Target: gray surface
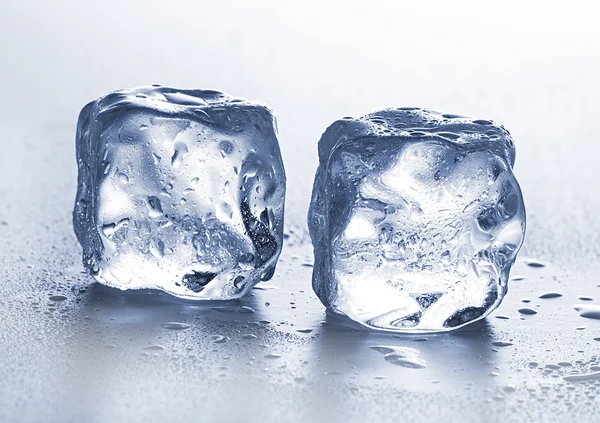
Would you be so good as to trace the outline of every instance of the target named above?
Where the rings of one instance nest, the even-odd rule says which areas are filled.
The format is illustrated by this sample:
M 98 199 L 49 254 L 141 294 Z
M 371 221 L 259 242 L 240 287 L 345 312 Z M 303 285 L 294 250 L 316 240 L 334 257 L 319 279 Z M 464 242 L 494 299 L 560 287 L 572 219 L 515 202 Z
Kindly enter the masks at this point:
M 442 419 L 453 421 L 597 421 L 600 407 L 597 393 L 600 382 L 574 383 L 561 379 L 568 372 L 589 373 L 600 357 L 600 320 L 582 319 L 572 307 L 583 294 L 600 304 L 600 227 L 597 176 L 600 59 L 597 50 L 600 34 L 594 21 L 598 11 L 589 4 L 545 4 L 541 9 L 503 2 L 499 7 L 461 2 L 369 7 L 346 2 L 326 6 L 308 2 L 285 7 L 276 3 L 198 3 L 130 2 L 21 2 L 4 0 L 0 6 L 1 99 L 0 226 L 0 421 L 339 421 L 350 422 Z M 512 282 L 505 302 L 485 323 L 457 333 L 427 336 L 427 341 L 360 331 L 344 320 L 327 316 L 310 289 L 311 253 L 304 222 L 316 161 L 316 142 L 327 125 L 340 116 L 364 114 L 382 107 L 414 105 L 494 119 L 506 125 L 518 143 L 516 173 L 525 194 L 529 231 L 513 274 L 526 277 Z M 177 301 L 157 292 L 122 293 L 98 286 L 81 273 L 80 250 L 72 233 L 70 215 L 75 191 L 74 130 L 77 113 L 84 103 L 112 89 L 157 82 L 184 87 L 212 87 L 269 104 L 278 112 L 282 150 L 288 173 L 287 241 L 276 278 L 238 304 L 252 307 L 256 313 L 223 313 L 201 304 Z M 410 369 L 387 363 L 373 345 L 416 347 L 427 364 L 426 369 Z M 543 370 L 529 367 L 531 360 L 544 365 L 565 362 L 572 366 Z M 160 325 L 172 321 L 190 324 L 187 330 L 169 330 Z M 563 297 L 544 301 L 536 297 L 547 291 L 559 291 Z M 521 318 L 517 310 L 527 305 L 539 314 Z M 547 263 L 543 269 L 524 265 L 528 257 Z M 228 336 L 229 342 L 214 344 L 212 335 Z M 59 294 L 68 298 L 56 305 L 48 296 Z M 495 347 L 493 341 L 511 341 L 513 346 Z M 165 350 L 146 350 L 151 345 L 162 345 Z

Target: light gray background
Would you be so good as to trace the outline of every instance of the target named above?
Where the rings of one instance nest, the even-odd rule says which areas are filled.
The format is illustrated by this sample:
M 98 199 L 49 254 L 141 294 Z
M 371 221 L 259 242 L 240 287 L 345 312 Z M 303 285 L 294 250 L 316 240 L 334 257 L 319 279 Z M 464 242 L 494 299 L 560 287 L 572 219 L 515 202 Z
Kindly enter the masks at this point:
M 563 375 L 592 373 L 600 358 L 600 320 L 582 319 L 572 307 L 583 294 L 600 304 L 600 196 L 597 189 L 600 101 L 600 34 L 596 2 L 440 2 L 129 1 L 0 1 L 0 9 L 0 343 L 0 421 L 272 421 L 391 422 L 442 419 L 446 421 L 598 421 L 600 408 L 597 394 L 600 382 L 571 383 Z M 427 340 L 358 331 L 344 320 L 327 316 L 310 289 L 312 255 L 304 224 L 316 162 L 316 144 L 323 130 L 338 117 L 362 115 L 388 106 L 420 106 L 502 122 L 518 142 L 516 173 L 523 189 L 528 213 L 528 233 L 513 275 L 526 277 L 512 282 L 505 303 L 485 321 L 458 333 L 426 336 Z M 123 293 L 98 286 L 81 272 L 80 249 L 71 230 L 71 212 L 75 189 L 74 131 L 78 110 L 87 102 L 115 89 L 153 83 L 189 88 L 213 88 L 272 105 L 278 116 L 281 145 L 288 175 L 287 230 L 290 234 L 275 278 L 236 305 L 252 306 L 256 313 L 221 313 L 201 304 L 178 301 L 156 292 Z M 408 369 L 387 363 L 372 345 L 417 347 L 428 368 Z M 188 323 L 191 328 L 177 332 L 160 326 L 169 321 Z M 564 296 L 549 301 L 536 298 L 546 291 L 558 291 Z M 539 314 L 522 318 L 517 310 L 527 305 Z M 547 265 L 540 269 L 526 266 L 527 257 Z M 65 295 L 68 300 L 54 304 L 49 295 Z M 494 341 L 509 341 L 513 346 L 495 348 Z M 215 334 L 230 338 L 226 343 L 214 343 Z

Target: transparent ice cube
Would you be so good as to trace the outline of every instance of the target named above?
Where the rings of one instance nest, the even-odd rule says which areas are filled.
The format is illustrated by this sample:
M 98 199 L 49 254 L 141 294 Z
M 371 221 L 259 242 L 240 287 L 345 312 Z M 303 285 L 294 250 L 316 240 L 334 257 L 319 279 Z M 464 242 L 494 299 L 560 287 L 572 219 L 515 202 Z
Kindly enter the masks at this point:
M 522 243 L 525 229 L 525 212 L 521 191 L 512 171 L 515 158 L 514 142 L 503 127 L 486 120 L 477 120 L 415 108 L 383 110 L 359 119 L 346 118 L 331 124 L 319 142 L 319 165 L 314 184 L 308 223 L 315 253 L 313 288 L 322 302 L 330 309 L 369 327 L 399 332 L 451 330 L 482 318 L 499 305 L 507 291 L 509 272 Z
M 228 299 L 240 297 L 261 280 L 271 279 L 282 247 L 285 186 L 285 175 L 277 138 L 274 116 L 269 108 L 261 104 L 230 97 L 220 92 L 205 90 L 181 90 L 158 86 L 152 86 L 114 92 L 85 106 L 79 117 L 77 135 L 78 189 L 73 217 L 75 233 L 83 248 L 83 265 L 99 282 L 122 289 L 156 288 L 180 297 L 195 299 Z

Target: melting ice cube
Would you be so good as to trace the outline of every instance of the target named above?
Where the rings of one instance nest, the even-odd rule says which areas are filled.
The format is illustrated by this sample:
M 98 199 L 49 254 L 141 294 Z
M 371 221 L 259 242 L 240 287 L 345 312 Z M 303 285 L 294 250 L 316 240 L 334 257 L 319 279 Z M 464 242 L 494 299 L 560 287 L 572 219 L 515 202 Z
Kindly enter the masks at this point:
M 521 191 L 512 171 L 515 158 L 514 142 L 503 127 L 486 120 L 477 120 L 420 109 L 405 108 L 383 110 L 359 119 L 344 119 L 331 124 L 319 142 L 319 167 L 316 175 L 308 221 L 315 254 L 313 287 L 322 302 L 329 308 L 369 327 L 393 331 L 441 331 L 453 329 L 482 318 L 499 305 L 506 292 L 509 273 L 523 239 L 525 228 L 525 213 Z
M 282 247 L 285 182 L 285 175 L 277 138 L 274 116 L 269 108 L 261 104 L 230 97 L 220 92 L 205 90 L 180 90 L 158 86 L 116 91 L 85 106 L 79 117 L 77 136 L 78 188 L 74 216 L 74 229 L 83 249 L 84 267 L 100 282 L 118 288 L 157 288 L 177 296 L 195 299 L 228 299 L 240 297 L 259 281 L 271 278 Z

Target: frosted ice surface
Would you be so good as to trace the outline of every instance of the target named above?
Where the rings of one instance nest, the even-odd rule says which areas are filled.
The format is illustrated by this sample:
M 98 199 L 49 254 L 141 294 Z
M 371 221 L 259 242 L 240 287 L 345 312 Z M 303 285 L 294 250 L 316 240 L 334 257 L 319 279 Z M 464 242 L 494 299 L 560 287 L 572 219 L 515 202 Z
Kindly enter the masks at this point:
M 486 120 L 477 120 L 415 108 L 383 110 L 359 119 L 346 118 L 331 124 L 319 142 L 319 167 L 316 173 L 308 222 L 315 253 L 313 288 L 323 303 L 330 309 L 370 327 L 394 331 L 441 331 L 453 329 L 482 318 L 499 305 L 507 290 L 509 272 L 523 240 L 525 228 L 525 213 L 521 191 L 512 171 L 515 158 L 514 142 L 503 127 Z
M 271 278 L 282 247 L 285 182 L 285 175 L 277 138 L 274 116 L 266 106 L 207 90 L 181 90 L 157 86 L 115 92 L 86 105 L 79 116 L 77 135 L 78 188 L 74 213 L 74 229 L 83 249 L 83 265 L 99 282 L 123 289 L 156 288 L 180 297 L 196 299 L 228 299 L 240 297 L 259 281 Z

